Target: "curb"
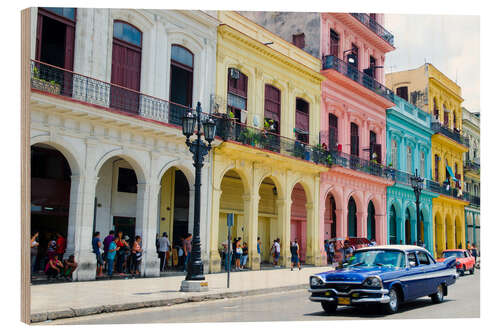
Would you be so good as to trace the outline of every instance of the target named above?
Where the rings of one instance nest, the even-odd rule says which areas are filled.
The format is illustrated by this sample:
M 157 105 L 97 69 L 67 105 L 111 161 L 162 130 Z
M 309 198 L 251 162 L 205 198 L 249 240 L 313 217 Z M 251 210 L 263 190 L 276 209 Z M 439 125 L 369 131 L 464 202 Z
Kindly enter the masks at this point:
M 53 320 L 86 316 L 103 313 L 107 313 L 131 310 L 136 309 L 155 307 L 171 306 L 191 302 L 199 302 L 230 298 L 268 294 L 302 289 L 308 287 L 308 283 L 296 285 L 273 288 L 265 288 L 241 291 L 227 292 L 206 295 L 188 296 L 169 299 L 165 299 L 109 305 L 105 305 L 81 308 L 70 308 L 62 310 L 34 313 L 30 315 L 30 323 L 36 323 L 43 322 L 49 320 Z

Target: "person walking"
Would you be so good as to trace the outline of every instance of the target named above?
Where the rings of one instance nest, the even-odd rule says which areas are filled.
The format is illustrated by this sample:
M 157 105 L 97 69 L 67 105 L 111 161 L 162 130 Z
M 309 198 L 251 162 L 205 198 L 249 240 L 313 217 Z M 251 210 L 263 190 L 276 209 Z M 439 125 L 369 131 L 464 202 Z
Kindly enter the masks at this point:
M 190 259 L 192 247 L 192 236 L 189 232 L 187 236 L 184 240 L 183 243 L 183 249 L 185 254 L 184 269 L 185 273 L 187 271 L 187 267 Z
M 274 244 L 274 265 L 277 269 L 279 267 L 278 262 L 279 264 L 280 252 L 280 238 L 277 238 Z
M 96 273 L 97 277 L 102 277 L 103 275 L 102 271 L 104 262 L 103 261 L 102 255 L 101 250 L 102 252 L 100 237 L 100 232 L 96 231 L 92 240 L 92 245 L 93 251 L 96 256 L 97 265 L 96 269 Z
M 168 261 L 167 253 L 169 253 L 171 245 L 166 232 L 163 232 L 162 237 L 159 239 L 158 244 L 159 242 L 158 250 L 160 258 L 160 271 L 166 271 L 166 269 Z
M 324 250 L 327 255 L 327 264 L 330 263 L 331 263 L 330 253 L 329 248 L 329 244 L 328 240 L 324 240 Z
M 299 245 L 297 241 L 297 239 L 295 239 L 293 243 L 292 241 L 290 248 L 291 256 L 291 270 L 292 272 L 295 264 L 301 271 L 301 269 L 299 257 Z
M 66 248 L 66 239 L 60 233 L 56 233 L 57 238 L 56 243 L 56 253 L 61 261 L 63 258 Z
M 38 238 L 39 234 L 40 233 L 36 232 L 31 239 L 30 244 L 31 267 L 31 272 L 32 276 L 37 270 L 36 269 L 36 262 L 38 254 L 38 249 L 39 245 Z
M 328 257 L 330 264 L 333 264 L 334 260 L 334 256 L 335 252 L 334 241 L 333 243 L 332 241 L 328 243 Z
M 235 255 L 235 270 L 241 270 L 241 267 L 240 262 L 243 252 L 241 245 L 240 239 L 239 238 L 236 242 Z

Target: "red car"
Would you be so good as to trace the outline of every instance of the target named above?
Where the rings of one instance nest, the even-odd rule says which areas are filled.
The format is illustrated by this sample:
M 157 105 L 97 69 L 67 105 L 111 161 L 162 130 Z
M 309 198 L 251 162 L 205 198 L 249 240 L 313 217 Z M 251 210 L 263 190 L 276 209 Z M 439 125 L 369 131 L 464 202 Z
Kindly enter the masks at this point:
M 462 277 L 465 273 L 465 271 L 469 271 L 470 274 L 474 274 L 475 258 L 470 254 L 468 250 L 460 249 L 448 249 L 443 251 L 442 258 L 437 259 L 438 262 L 442 262 L 447 258 L 454 256 L 456 257 L 456 265 L 457 273 L 458 271 Z

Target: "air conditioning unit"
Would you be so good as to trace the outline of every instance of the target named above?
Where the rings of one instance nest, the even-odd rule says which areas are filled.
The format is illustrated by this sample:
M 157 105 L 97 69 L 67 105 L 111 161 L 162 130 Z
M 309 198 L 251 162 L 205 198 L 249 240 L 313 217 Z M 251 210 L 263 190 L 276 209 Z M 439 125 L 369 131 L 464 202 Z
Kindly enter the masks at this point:
M 231 78 L 236 80 L 240 78 L 240 74 L 239 70 L 235 69 L 236 68 L 231 68 L 230 71 L 230 76 Z
M 241 122 L 242 124 L 246 124 L 248 111 L 246 110 L 241 110 L 241 114 L 240 112 L 241 118 Z

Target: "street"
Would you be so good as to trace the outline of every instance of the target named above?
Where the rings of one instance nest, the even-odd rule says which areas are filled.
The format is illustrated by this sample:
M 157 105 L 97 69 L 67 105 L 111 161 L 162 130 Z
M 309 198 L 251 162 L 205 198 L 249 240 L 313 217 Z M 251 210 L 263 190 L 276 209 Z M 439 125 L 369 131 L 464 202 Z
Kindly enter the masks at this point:
M 201 303 L 188 303 L 175 306 L 143 309 L 58 320 L 52 322 L 48 321 L 39 324 L 110 324 L 157 323 L 234 322 L 257 321 L 293 321 L 326 320 L 379 319 L 426 319 L 449 318 L 478 318 L 480 314 L 480 275 L 477 269 L 475 274 L 471 276 L 467 274 L 459 278 L 456 284 L 449 288 L 449 293 L 442 304 L 432 304 L 431 300 L 427 297 L 402 305 L 398 313 L 389 317 L 373 308 L 365 310 L 347 307 L 340 307 L 335 314 L 328 315 L 323 312 L 320 304 L 308 301 L 309 292 L 302 290 L 264 295 L 243 297 L 232 299 L 209 301 Z

